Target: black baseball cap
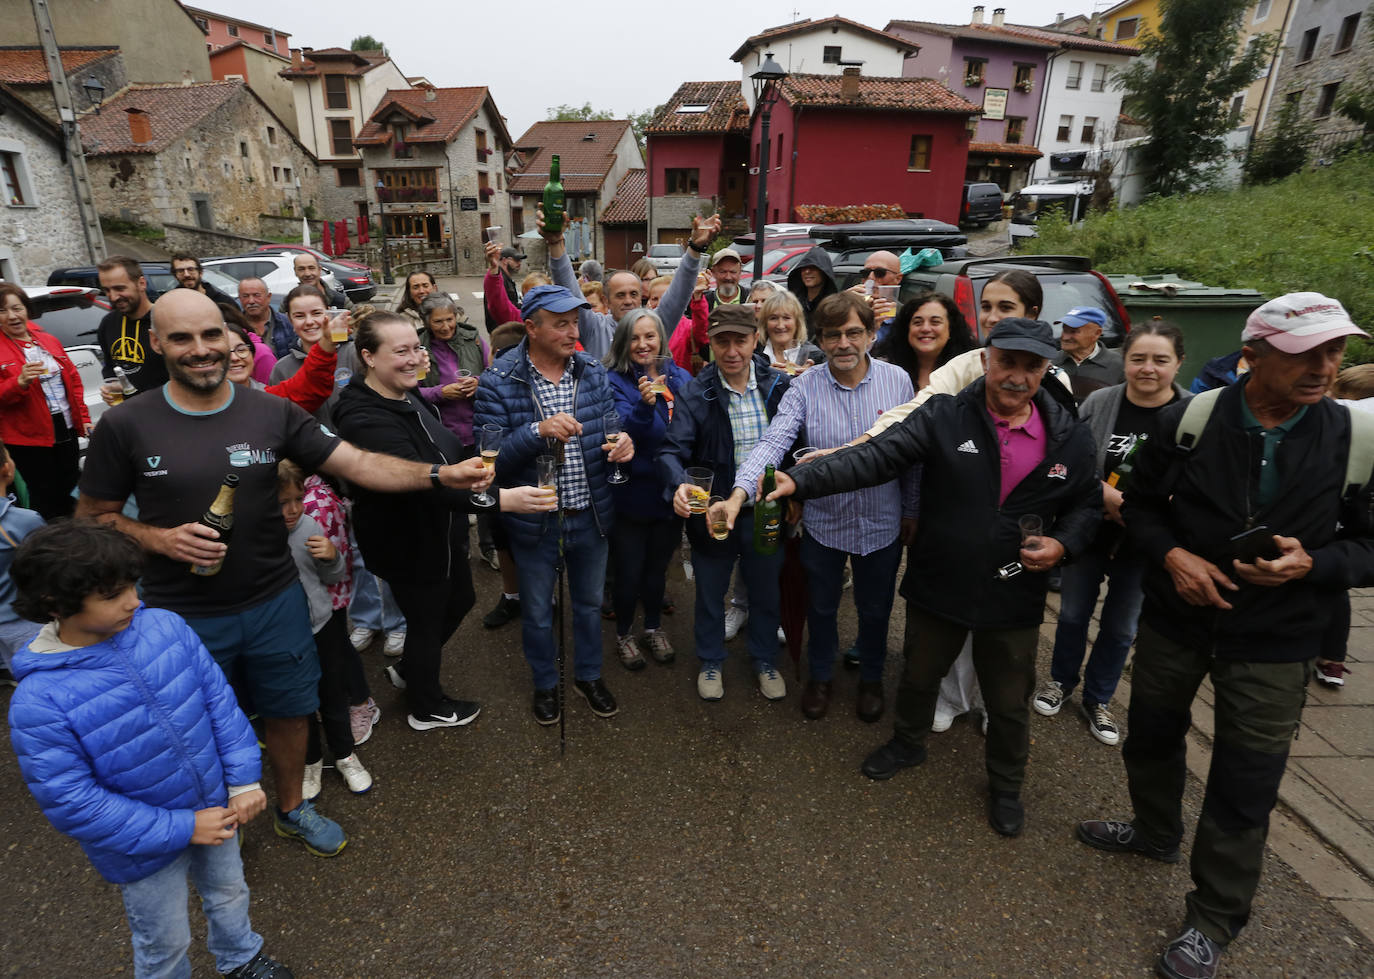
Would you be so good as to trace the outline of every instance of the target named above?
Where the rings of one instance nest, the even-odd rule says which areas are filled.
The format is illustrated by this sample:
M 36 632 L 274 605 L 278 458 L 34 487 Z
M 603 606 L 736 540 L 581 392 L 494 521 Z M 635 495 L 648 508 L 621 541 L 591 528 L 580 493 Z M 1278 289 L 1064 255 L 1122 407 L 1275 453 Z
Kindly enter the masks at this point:
M 986 345 L 1002 349 L 1027 351 L 1046 359 L 1052 359 L 1059 354 L 1060 348 L 1054 337 L 1052 327 L 1047 322 L 1021 317 L 1007 317 L 997 323 L 988 337 Z
M 504 259 L 514 258 L 523 262 L 527 256 L 518 248 L 511 246 L 506 246 L 501 249 L 500 257 Z

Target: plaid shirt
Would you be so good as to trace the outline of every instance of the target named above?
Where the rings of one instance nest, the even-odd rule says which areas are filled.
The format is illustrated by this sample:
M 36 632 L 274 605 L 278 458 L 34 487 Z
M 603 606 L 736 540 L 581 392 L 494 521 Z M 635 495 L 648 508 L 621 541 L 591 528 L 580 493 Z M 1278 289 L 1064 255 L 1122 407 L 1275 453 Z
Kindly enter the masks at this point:
M 572 435 L 564 447 L 563 464 L 559 467 L 557 481 L 559 506 L 563 509 L 576 510 L 584 509 L 591 505 L 591 496 L 584 459 L 577 435 Z M 527 363 L 535 394 L 544 419 L 563 412 L 575 418 L 575 382 L 571 359 L 566 364 L 560 381 L 555 385 L 542 375 L 527 356 Z M 537 434 L 538 423 L 533 423 Z
M 769 425 L 765 400 L 759 389 L 754 364 L 751 360 L 749 367 L 749 377 L 743 392 L 734 390 L 722 376 L 721 381 L 729 395 L 727 410 L 732 429 L 734 448 L 734 461 L 737 469 L 743 466 L 753 448 L 763 435 Z
M 342 502 L 329 485 L 317 475 L 311 474 L 304 483 L 303 511 L 317 521 L 328 538 L 343 557 L 344 575 L 338 582 L 327 586 L 333 610 L 348 609 L 352 598 L 352 557 L 346 511 Z

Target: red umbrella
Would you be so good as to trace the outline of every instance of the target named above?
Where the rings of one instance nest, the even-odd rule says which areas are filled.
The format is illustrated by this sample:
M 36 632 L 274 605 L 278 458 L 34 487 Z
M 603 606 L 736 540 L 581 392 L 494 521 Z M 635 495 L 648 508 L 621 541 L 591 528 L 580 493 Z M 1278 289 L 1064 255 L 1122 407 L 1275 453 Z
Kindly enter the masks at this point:
M 333 257 L 335 253 L 334 251 L 331 224 L 328 220 L 322 223 L 321 250 L 328 256 Z
M 369 241 L 369 235 L 368 222 L 359 217 L 357 221 L 357 240 L 360 245 L 366 245 Z
M 336 222 L 335 227 L 335 255 L 342 256 L 346 254 L 350 246 L 348 231 L 348 221 L 347 219 Z

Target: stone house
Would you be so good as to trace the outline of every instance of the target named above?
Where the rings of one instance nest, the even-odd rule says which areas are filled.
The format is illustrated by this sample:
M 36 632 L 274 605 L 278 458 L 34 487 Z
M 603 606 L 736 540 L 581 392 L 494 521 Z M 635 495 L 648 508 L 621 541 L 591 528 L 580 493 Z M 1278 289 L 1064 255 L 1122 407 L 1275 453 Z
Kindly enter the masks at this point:
M 750 122 L 749 109 L 737 81 L 689 82 L 682 84 L 645 129 L 648 177 L 647 196 L 648 239 L 655 243 L 672 243 L 682 239 L 690 228 L 692 216 L 718 211 L 725 220 L 745 219 L 753 202 L 745 199 Z
M 0 175 L 3 179 L 4 207 L 0 214 L 0 279 L 26 286 L 44 285 L 51 270 L 64 265 L 83 264 L 90 260 L 77 207 L 77 202 L 60 129 L 7 86 L 0 84 Z
M 1365 0 L 1297 0 L 1290 28 L 1281 51 L 1274 87 L 1274 96 L 1265 123 L 1270 124 L 1277 118 L 1279 106 L 1284 102 L 1298 104 L 1300 117 L 1314 121 L 1318 135 L 1358 129 L 1357 124 L 1340 114 L 1336 107 L 1341 95 L 1358 84 L 1374 85 L 1374 39 L 1369 22 L 1374 11 Z
M 391 247 L 408 246 L 428 259 L 449 261 L 455 275 L 480 275 L 486 266 L 482 232 L 493 225 L 510 227 L 511 204 L 505 161 L 513 146 L 502 117 L 486 87 L 437 88 L 425 85 L 387 91 L 353 141 L 360 155 L 365 185 L 356 191 L 356 214 L 372 213 Z
M 129 85 L 125 63 L 119 48 L 108 46 L 61 48 L 59 53 L 75 109 L 80 114 L 94 107 L 83 87 L 86 81 L 93 78 L 104 88 L 106 98 Z M 35 47 L 0 47 L 0 84 L 6 85 L 33 109 L 55 124 L 59 123 L 47 64 L 42 49 Z

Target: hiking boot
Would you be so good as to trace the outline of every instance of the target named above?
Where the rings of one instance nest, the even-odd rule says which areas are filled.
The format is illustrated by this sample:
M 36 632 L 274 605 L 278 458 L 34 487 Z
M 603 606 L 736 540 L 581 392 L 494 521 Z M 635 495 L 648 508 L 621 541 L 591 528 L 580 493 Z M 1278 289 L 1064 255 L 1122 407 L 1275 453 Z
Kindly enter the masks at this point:
M 1079 823 L 1076 832 L 1080 841 L 1099 849 L 1110 852 L 1136 853 L 1164 863 L 1177 863 L 1180 859 L 1180 851 L 1176 844 L 1171 848 L 1163 848 L 1152 845 L 1139 836 L 1131 823 L 1111 820 L 1090 820 Z
M 308 799 L 288 813 L 276 813 L 274 824 L 275 833 L 282 838 L 301 841 L 309 852 L 319 857 L 332 857 L 340 853 L 347 843 L 347 838 L 340 826 L 332 820 L 320 814 Z

